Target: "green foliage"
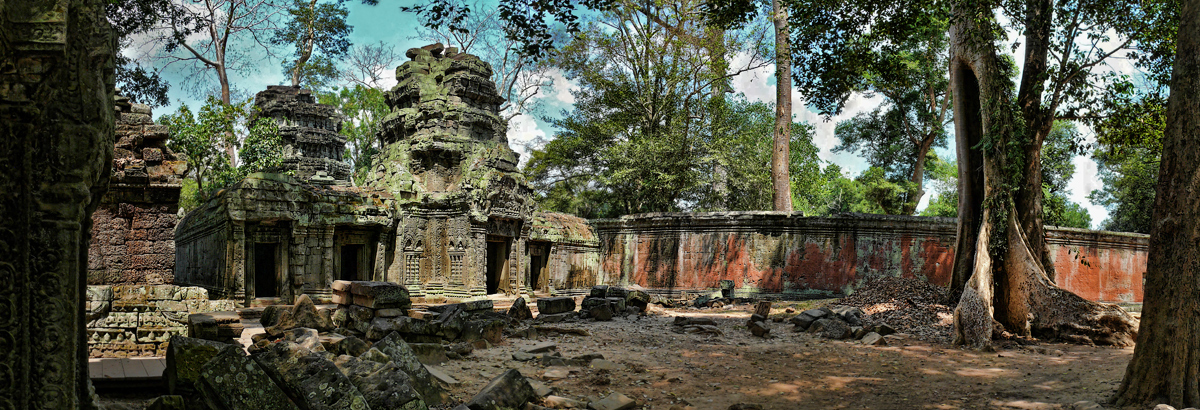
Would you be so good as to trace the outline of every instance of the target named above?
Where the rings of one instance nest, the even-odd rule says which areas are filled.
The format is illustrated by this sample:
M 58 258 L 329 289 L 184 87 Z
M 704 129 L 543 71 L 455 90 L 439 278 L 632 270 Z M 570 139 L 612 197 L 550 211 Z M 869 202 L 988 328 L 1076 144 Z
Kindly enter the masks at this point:
M 920 216 L 958 217 L 958 167 L 956 161 L 948 161 L 935 157 L 930 163 L 928 174 L 931 180 L 930 187 L 938 194 L 931 198 L 925 209 L 920 212 Z
M 1088 197 L 1092 202 L 1105 206 L 1109 212 L 1108 218 L 1101 223 L 1101 228 L 1107 230 L 1145 233 L 1149 234 L 1151 227 L 1151 219 L 1160 165 L 1161 151 L 1148 148 L 1125 147 L 1122 151 L 1125 155 L 1108 155 L 1098 152 L 1095 158 L 1098 165 L 1100 179 L 1104 184 L 1102 189 L 1092 191 Z
M 181 195 L 181 207 L 197 206 L 212 196 L 216 191 L 240 180 L 250 173 L 277 169 L 282 160 L 282 143 L 275 121 L 250 121 L 252 100 L 236 104 L 224 104 L 211 95 L 195 115 L 186 104 L 181 106 L 176 113 L 161 116 L 157 122 L 168 127 L 172 136 L 169 145 L 171 149 L 186 156 L 189 166 L 188 178 L 195 186 L 186 197 Z M 240 146 L 239 155 L 242 164 L 233 168 L 220 148 L 225 145 Z
M 133 46 L 133 39 L 153 29 L 164 21 L 182 16 L 180 5 L 170 0 L 113 0 L 105 3 L 106 15 L 114 31 L 119 49 Z M 116 85 L 122 95 L 129 97 L 134 102 L 157 106 L 163 106 L 169 103 L 167 94 L 170 84 L 157 73 L 142 66 L 139 62 L 123 53 L 116 53 L 114 57 L 116 61 Z
M 350 46 L 349 35 L 353 27 L 346 24 L 347 12 L 344 0 L 336 0 L 329 2 L 319 2 L 319 0 L 292 0 L 287 10 L 289 18 L 270 41 L 275 45 L 285 45 L 294 47 L 293 58 L 284 60 L 282 64 L 284 73 L 293 78 L 293 85 L 298 85 L 311 90 L 320 90 L 338 77 L 337 60 L 345 57 Z
M 353 166 L 355 182 L 363 183 L 367 174 L 373 166 L 373 156 L 383 148 L 377 135 L 383 118 L 390 112 L 385 102 L 383 90 L 357 84 L 352 87 L 335 88 L 327 92 L 318 92 L 316 96 L 319 103 L 335 106 L 346 118 L 339 133 L 347 137 L 347 152 L 345 156 Z
M 1075 166 L 1071 159 L 1081 151 L 1082 136 L 1073 122 L 1056 120 L 1042 147 L 1042 205 L 1045 224 L 1086 229 L 1091 227 L 1091 218 L 1086 209 L 1079 205 L 1066 198 L 1069 192 L 1067 186 L 1075 171 Z

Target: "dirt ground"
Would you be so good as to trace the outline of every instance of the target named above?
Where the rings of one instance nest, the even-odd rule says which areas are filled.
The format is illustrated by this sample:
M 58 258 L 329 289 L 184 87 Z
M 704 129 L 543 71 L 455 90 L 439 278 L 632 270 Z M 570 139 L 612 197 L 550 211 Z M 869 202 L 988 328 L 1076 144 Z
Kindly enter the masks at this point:
M 460 382 L 449 387 L 454 403 L 468 400 L 493 378 L 511 367 L 553 389 L 555 395 L 589 402 L 617 391 L 636 400 L 641 409 L 672 409 L 725 410 L 737 403 L 757 403 L 765 409 L 1072 409 L 1079 400 L 1103 403 L 1115 393 L 1133 350 L 1043 343 L 1025 346 L 1003 342 L 994 353 L 950 347 L 944 340 L 919 331 L 888 336 L 888 346 L 868 346 L 852 341 L 836 341 L 793 330 L 791 323 L 773 322 L 769 339 L 752 336 L 744 324 L 754 308 L 750 303 L 719 308 L 654 308 L 644 317 L 630 316 L 606 322 L 586 320 L 548 324 L 555 327 L 586 330 L 588 336 L 540 332 L 537 339 L 508 338 L 500 345 L 475 350 L 470 357 L 434 366 Z M 522 348 L 546 341 L 553 341 L 564 358 L 596 353 L 622 366 L 615 370 L 599 370 L 588 367 L 568 367 L 569 377 L 559 380 L 542 380 L 547 368 L 537 361 L 515 361 L 511 355 Z M 672 322 L 676 316 L 713 317 L 723 335 L 683 334 L 672 332 Z M 101 396 L 116 408 L 141 408 L 150 398 L 135 394 Z M 798 312 L 832 301 L 776 302 L 771 313 L 786 317 L 786 308 Z
M 586 329 L 591 335 L 539 335 L 538 340 L 507 339 L 503 345 L 477 350 L 469 360 L 452 361 L 438 367 L 462 382 L 450 389 L 456 399 L 467 400 L 492 378 L 510 367 L 533 379 L 540 379 L 547 368 L 534 361 L 519 362 L 512 359 L 512 353 L 542 341 L 554 341 L 565 358 L 596 352 L 624 367 L 610 372 L 572 366 L 569 378 L 545 382 L 558 395 L 587 401 L 617 391 L 637 400 L 644 409 L 696 408 L 724 410 L 737 403 L 756 403 L 767 409 L 1067 409 L 1078 401 L 1104 402 L 1116 391 L 1133 348 L 1119 349 L 1058 344 L 1016 345 L 990 352 L 959 349 L 940 342 L 923 341 L 904 334 L 889 338 L 889 346 L 866 346 L 856 342 L 827 340 L 811 334 L 794 332 L 788 322 L 774 323 L 769 339 L 753 337 L 744 325 L 754 307 L 747 304 L 715 309 L 653 309 L 648 317 L 617 318 L 610 322 L 583 321 L 553 325 L 558 327 Z M 713 317 L 725 335 L 678 334 L 671 331 L 673 318 L 678 315 Z M 773 314 L 792 306 L 797 311 L 811 307 L 810 303 L 775 303 Z

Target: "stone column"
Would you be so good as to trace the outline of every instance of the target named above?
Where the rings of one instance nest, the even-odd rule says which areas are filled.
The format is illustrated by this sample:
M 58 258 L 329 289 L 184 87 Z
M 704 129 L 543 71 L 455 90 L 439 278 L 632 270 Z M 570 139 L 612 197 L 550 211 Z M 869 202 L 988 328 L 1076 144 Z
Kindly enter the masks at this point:
M 227 292 L 223 292 L 234 300 L 242 300 L 248 307 L 252 302 L 252 293 L 246 292 L 246 257 L 248 244 L 245 226 L 245 222 L 241 221 L 233 221 L 230 223 L 231 231 L 231 238 L 227 260 L 227 264 L 232 282 L 228 284 Z
M 115 43 L 104 15 L 104 1 L 95 0 L 0 1 L 0 68 L 0 100 L 0 216 L 0 328 L 0 409 L 90 409 L 83 310 L 91 214 L 107 187 L 113 147 L 113 60 Z

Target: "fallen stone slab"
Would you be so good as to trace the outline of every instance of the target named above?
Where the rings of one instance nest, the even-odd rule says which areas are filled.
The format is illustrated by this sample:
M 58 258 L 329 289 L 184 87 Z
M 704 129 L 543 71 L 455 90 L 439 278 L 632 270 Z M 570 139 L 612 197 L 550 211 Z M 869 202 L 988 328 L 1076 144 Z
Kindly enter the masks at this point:
M 446 362 L 449 360 L 447 356 L 445 348 L 442 344 L 436 343 L 412 343 L 408 345 L 412 348 L 420 363 L 427 365 L 438 365 Z
M 636 401 L 620 393 L 614 392 L 603 399 L 589 403 L 587 408 L 595 410 L 626 410 L 635 408 L 637 404 Z
M 489 382 L 482 390 L 468 401 L 465 406 L 471 410 L 497 410 L 520 409 L 527 403 L 537 398 L 536 393 L 526 378 L 517 369 L 510 369 Z
M 792 324 L 796 326 L 794 330 L 798 331 L 802 331 L 807 330 L 810 325 L 818 319 L 809 315 L 805 313 L 801 313 L 794 316 L 787 321 Z
M 317 330 L 309 328 L 300 327 L 287 330 L 283 334 L 281 340 L 295 343 L 301 347 L 310 351 L 316 352 L 325 351 L 321 338 Z
M 334 326 L 328 312 L 323 314 L 319 312 L 312 300 L 306 293 L 296 298 L 296 304 L 289 310 L 289 314 L 285 316 L 281 316 L 280 320 L 273 326 L 267 329 L 267 334 L 277 335 L 288 329 L 303 327 L 315 329 L 319 331 L 328 331 L 333 330 Z
M 200 395 L 211 407 L 229 409 L 270 409 L 287 410 L 299 408 L 257 363 L 246 356 L 240 349 L 225 349 L 204 365 L 201 371 Z
M 542 379 L 546 381 L 551 381 L 565 379 L 570 375 L 571 370 L 564 366 L 550 366 L 544 370 L 542 375 Z
M 453 304 L 439 305 L 429 306 L 427 309 L 431 311 L 439 313 L 455 309 L 470 313 L 483 312 L 491 312 L 494 308 L 494 304 L 492 300 L 488 299 L 480 299 L 477 300 Z
M 383 363 L 362 359 L 347 355 L 340 355 L 333 360 L 335 364 L 350 380 L 365 398 L 371 409 L 427 410 L 427 406 L 416 391 L 412 387 L 411 378 L 394 363 L 390 362 Z
M 174 336 L 169 340 L 166 352 L 166 368 L 163 375 L 167 382 L 169 394 L 178 395 L 185 395 L 199 391 L 196 385 L 200 380 L 201 370 L 205 364 L 224 350 L 240 350 L 238 346 L 208 340 L 179 336 Z
M 539 312 L 539 316 L 557 314 L 569 312 L 573 312 L 576 308 L 576 304 L 573 298 L 569 297 L 553 297 L 551 298 L 540 298 L 537 300 L 537 304 Z
M 812 324 L 807 331 L 810 333 L 819 334 L 825 338 L 839 340 L 846 339 L 852 336 L 851 330 L 848 324 L 840 320 L 834 319 L 820 319 Z
M 870 332 L 862 337 L 861 341 L 863 344 L 877 346 L 887 346 L 886 338 L 878 333 L 874 332 Z
M 366 399 L 353 384 L 349 378 L 330 360 L 323 355 L 291 342 L 283 341 L 272 344 L 265 352 L 252 357 L 274 380 L 281 382 L 280 387 L 298 404 L 304 409 L 317 410 L 366 410 L 368 406 Z
M 611 321 L 613 318 L 613 312 L 610 304 L 605 303 L 601 305 L 594 307 L 589 310 L 591 318 L 597 321 Z
M 747 324 L 748 328 L 754 336 L 764 338 L 768 337 L 770 333 L 771 329 L 767 326 L 765 322 L 761 321 L 752 321 Z
M 365 307 L 378 309 L 385 308 L 393 308 L 406 309 L 411 307 L 411 301 L 409 297 L 409 293 L 403 285 L 389 282 L 371 281 L 356 281 L 351 282 L 350 291 L 354 296 L 354 304 Z
M 861 318 L 865 314 L 860 308 L 847 306 L 835 305 L 829 308 L 830 312 L 839 318 L 843 321 L 852 326 L 861 326 L 862 324 Z
M 572 311 L 567 312 L 555 314 L 539 314 L 535 319 L 535 323 L 554 323 L 566 321 L 572 319 L 576 314 Z
M 438 405 L 444 403 L 448 398 L 447 392 L 435 381 L 433 377 L 419 360 L 413 350 L 401 337 L 399 333 L 393 332 L 374 344 L 371 350 L 376 350 L 385 355 L 402 370 L 409 375 L 412 380 L 414 388 L 428 405 Z
M 545 397 L 542 402 L 545 407 L 553 409 L 582 409 L 587 408 L 588 403 L 584 401 L 558 396 L 551 395 Z
M 521 352 L 534 354 L 539 353 L 543 353 L 557 350 L 557 344 L 553 342 L 542 342 L 526 348 L 521 349 Z
M 437 380 L 441 383 L 447 385 L 456 385 L 460 383 L 459 381 L 448 374 L 432 366 L 426 365 L 425 367 L 428 372 Z
M 566 334 L 572 334 L 580 336 L 591 336 L 590 332 L 585 329 L 574 328 L 570 328 L 551 326 L 534 326 L 534 330 L 535 329 L 540 332 L 552 332 Z
M 359 338 L 354 336 L 346 336 L 332 343 L 326 350 L 336 355 L 341 355 L 360 356 L 370 349 L 370 345 L 366 342 Z

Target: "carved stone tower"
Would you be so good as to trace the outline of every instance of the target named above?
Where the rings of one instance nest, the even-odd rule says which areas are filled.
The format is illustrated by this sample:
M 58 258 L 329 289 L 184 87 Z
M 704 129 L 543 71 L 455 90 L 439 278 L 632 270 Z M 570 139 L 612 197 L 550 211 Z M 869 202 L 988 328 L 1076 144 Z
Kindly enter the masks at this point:
M 379 155 L 367 185 L 391 193 L 395 197 L 396 225 L 394 249 L 386 280 L 405 284 L 415 296 L 462 298 L 495 293 L 519 293 L 525 291 L 521 276 L 530 224 L 535 208 L 530 189 L 517 168 L 518 156 L 507 144 L 505 123 L 498 114 L 503 98 L 497 94 L 490 65 L 476 57 L 439 44 L 407 50 L 410 60 L 397 69 L 398 84 L 385 95 L 392 112 L 384 119 L 380 136 L 386 145 Z
M 341 159 L 345 150 L 346 138 L 339 134 L 342 118 L 333 106 L 315 103 L 311 91 L 291 86 L 269 86 L 266 90 L 258 93 L 255 98 L 255 105 L 259 110 L 254 119 L 273 118 L 277 123 L 284 147 L 283 170 L 294 170 L 299 180 L 316 183 L 348 185 L 352 167 Z

